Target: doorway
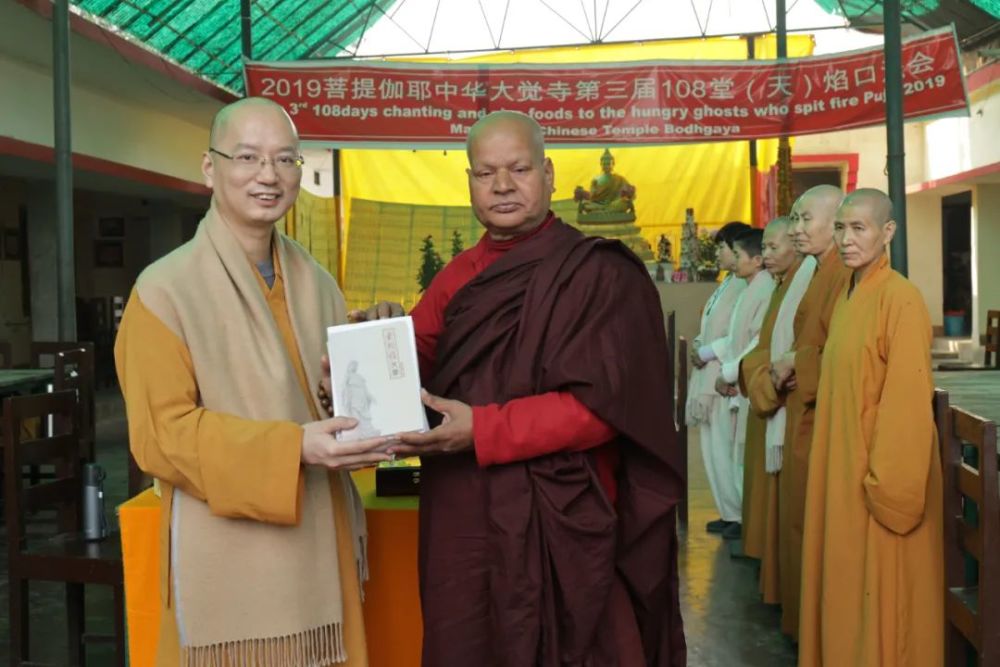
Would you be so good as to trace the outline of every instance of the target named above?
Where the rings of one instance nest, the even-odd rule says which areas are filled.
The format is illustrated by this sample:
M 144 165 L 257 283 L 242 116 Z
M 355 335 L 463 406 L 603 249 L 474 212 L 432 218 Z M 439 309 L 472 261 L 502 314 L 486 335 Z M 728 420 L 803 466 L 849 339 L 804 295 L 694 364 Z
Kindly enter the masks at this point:
M 972 195 L 971 190 L 942 198 L 942 230 L 943 302 L 945 329 L 945 337 L 967 337 L 971 335 L 973 310 L 971 256 L 971 217 Z
M 799 197 L 810 188 L 821 185 L 832 185 L 838 188 L 843 188 L 841 168 L 837 167 L 810 167 L 804 168 L 792 167 L 792 179 L 793 201 Z

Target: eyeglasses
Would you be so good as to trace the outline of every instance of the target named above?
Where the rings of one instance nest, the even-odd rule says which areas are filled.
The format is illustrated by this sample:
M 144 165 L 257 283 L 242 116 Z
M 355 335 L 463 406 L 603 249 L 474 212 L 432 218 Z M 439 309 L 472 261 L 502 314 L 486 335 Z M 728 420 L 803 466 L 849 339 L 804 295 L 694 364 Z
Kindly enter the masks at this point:
M 241 152 L 234 155 L 229 155 L 209 146 L 208 151 L 233 162 L 236 168 L 242 171 L 255 173 L 263 169 L 265 165 L 269 163 L 273 165 L 277 173 L 293 174 L 300 171 L 304 163 L 304 157 L 293 155 L 281 155 L 270 158 L 251 152 Z

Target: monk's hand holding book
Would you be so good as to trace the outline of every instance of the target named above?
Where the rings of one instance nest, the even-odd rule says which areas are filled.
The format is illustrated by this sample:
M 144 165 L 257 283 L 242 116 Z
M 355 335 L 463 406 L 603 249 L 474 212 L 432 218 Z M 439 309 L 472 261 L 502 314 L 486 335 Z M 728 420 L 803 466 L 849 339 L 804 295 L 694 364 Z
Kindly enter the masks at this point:
M 393 444 L 388 449 L 389 453 L 399 457 L 420 456 L 455 453 L 471 449 L 474 445 L 473 436 L 473 412 L 471 406 L 456 400 L 445 399 L 431 394 L 423 389 L 422 396 L 423 404 L 443 416 L 442 423 L 432 430 L 425 432 L 408 432 L 398 434 L 399 444 Z
M 303 427 L 301 460 L 308 465 L 318 465 L 337 470 L 355 470 L 376 465 L 381 462 L 390 460 L 391 456 L 385 448 L 394 441 L 389 437 L 377 437 L 344 442 L 336 440 L 336 433 L 357 427 L 357 421 L 351 418 L 337 417 L 329 419 L 307 423 Z
M 404 316 L 405 312 L 401 304 L 393 302 L 382 301 L 370 307 L 366 310 L 353 310 L 348 313 L 348 321 L 354 323 L 365 322 Z

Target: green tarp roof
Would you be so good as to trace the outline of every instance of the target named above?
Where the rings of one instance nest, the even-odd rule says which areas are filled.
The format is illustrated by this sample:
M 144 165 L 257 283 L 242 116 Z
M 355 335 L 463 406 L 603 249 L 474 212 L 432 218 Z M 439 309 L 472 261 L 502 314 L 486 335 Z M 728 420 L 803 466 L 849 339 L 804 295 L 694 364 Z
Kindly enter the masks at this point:
M 240 0 L 71 0 L 72 4 L 111 28 L 124 33 L 180 64 L 225 87 L 242 92 Z M 270 61 L 330 57 L 337 55 L 362 34 L 367 26 L 377 21 L 396 0 L 252 0 L 253 59 Z
M 964 46 L 974 46 L 1000 33 L 1000 0 L 900 0 L 901 13 L 904 20 L 922 29 L 930 29 L 953 24 Z M 882 20 L 882 2 L 875 0 L 813 0 L 828 12 L 844 16 L 854 23 L 865 24 Z

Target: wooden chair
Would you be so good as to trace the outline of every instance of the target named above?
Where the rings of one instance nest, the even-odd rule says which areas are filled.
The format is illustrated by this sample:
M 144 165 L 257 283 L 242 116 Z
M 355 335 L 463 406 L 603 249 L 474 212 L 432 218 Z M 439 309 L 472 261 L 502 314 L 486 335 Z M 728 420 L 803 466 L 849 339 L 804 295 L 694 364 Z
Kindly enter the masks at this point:
M 969 644 L 980 667 L 1000 666 L 1000 493 L 997 468 L 997 431 L 994 423 L 947 404 L 947 395 L 940 392 L 935 399 L 944 473 L 946 662 L 949 667 L 966 667 Z M 963 447 L 974 450 L 978 468 L 963 460 Z M 973 558 L 977 564 L 972 577 L 967 576 L 965 564 L 966 556 Z
M 84 349 L 89 350 L 92 356 L 94 352 L 94 343 L 87 341 L 32 341 L 30 348 L 30 366 L 33 368 L 54 368 L 56 355 L 60 352 L 76 349 Z M 48 361 L 51 356 L 51 362 Z
M 96 436 L 94 385 L 94 351 L 93 344 L 88 342 L 33 342 L 31 346 L 31 355 L 33 368 L 42 368 L 41 362 L 47 357 L 51 355 L 54 369 L 53 389 L 57 391 L 65 389 L 71 389 L 78 392 L 79 426 L 79 436 L 81 447 L 80 456 L 87 461 L 94 461 Z M 48 475 L 39 471 L 38 466 L 32 466 L 29 474 L 32 485 Z
M 28 665 L 30 643 L 28 582 L 34 580 L 66 583 L 69 665 L 84 665 L 84 642 L 109 639 L 85 634 L 84 584 L 108 585 L 113 589 L 116 656 L 115 665 L 126 665 L 123 573 L 120 536 L 115 532 L 100 542 L 87 542 L 81 536 L 82 473 L 78 441 L 76 393 L 68 391 L 6 398 L 3 404 L 4 459 L 9 474 L 5 476 L 5 503 L 8 545 L 10 636 L 10 665 Z M 57 508 L 57 535 L 28 540 L 26 518 L 31 512 Z M 45 418 L 52 415 L 57 426 L 55 434 L 31 440 L 22 440 L 20 426 L 24 419 Z M 21 474 L 12 474 L 32 465 L 56 465 L 56 479 L 26 486 Z
M 0 341 L 0 369 L 9 369 L 13 367 L 12 348 L 11 343 L 7 341 Z
M 688 428 L 686 422 L 686 403 L 688 395 L 688 342 L 683 336 L 678 339 L 677 357 L 678 371 L 677 371 L 676 426 L 678 434 L 678 442 L 681 448 L 681 457 L 685 478 L 685 482 L 683 499 L 679 508 L 679 521 L 686 526 L 688 522 L 688 497 L 689 493 L 687 480 L 688 474 Z
M 55 368 L 53 386 L 55 391 L 74 390 L 78 395 L 79 437 L 81 448 L 81 457 L 86 461 L 95 461 L 96 425 L 95 402 L 94 353 L 93 347 L 82 347 L 74 349 L 57 352 L 55 356 Z
M 987 329 L 984 338 L 985 351 L 984 366 L 996 369 L 1000 369 L 1000 310 L 989 310 L 987 313 Z

